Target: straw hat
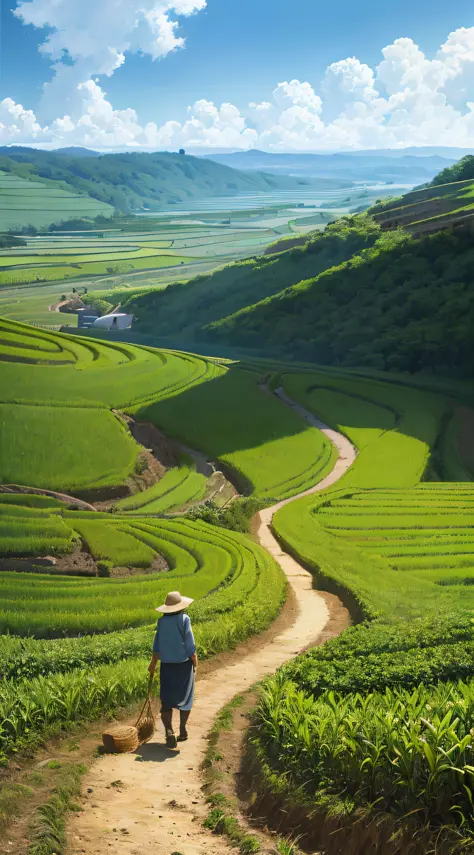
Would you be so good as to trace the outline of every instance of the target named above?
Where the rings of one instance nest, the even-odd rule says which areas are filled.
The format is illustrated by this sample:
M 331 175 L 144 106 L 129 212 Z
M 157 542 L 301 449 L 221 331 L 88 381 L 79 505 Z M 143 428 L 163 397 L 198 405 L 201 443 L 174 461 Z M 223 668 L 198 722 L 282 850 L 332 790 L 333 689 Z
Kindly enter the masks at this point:
M 157 608 L 155 610 L 164 614 L 172 614 L 183 610 L 193 602 L 192 598 L 182 596 L 178 591 L 172 591 L 166 596 L 165 603 Z

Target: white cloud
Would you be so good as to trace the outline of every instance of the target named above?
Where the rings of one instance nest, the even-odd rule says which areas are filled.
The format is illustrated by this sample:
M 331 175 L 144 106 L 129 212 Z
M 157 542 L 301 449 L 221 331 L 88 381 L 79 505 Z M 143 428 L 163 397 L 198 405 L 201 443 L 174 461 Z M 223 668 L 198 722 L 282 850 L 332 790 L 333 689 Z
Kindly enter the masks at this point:
M 53 80 L 45 85 L 40 111 L 42 117 L 48 120 L 67 111 L 76 119 L 81 106 L 78 86 L 97 74 L 110 76 L 125 62 L 126 54 L 140 52 L 151 56 L 155 61 L 184 46 L 184 38 L 178 34 L 179 24 L 172 16 L 179 15 L 187 16 L 205 9 L 207 0 L 20 0 L 14 12 L 24 23 L 40 28 L 46 27 L 52 30 L 40 47 L 40 51 L 52 60 L 54 71 Z
M 38 27 L 52 21 L 55 29 L 43 46 L 56 64 L 55 99 L 60 92 L 65 108 L 52 114 L 49 121 L 40 122 L 34 114 L 6 98 L 0 105 L 0 135 L 3 142 L 39 142 L 52 145 L 80 144 L 107 149 L 142 147 L 147 149 L 208 148 L 261 148 L 271 150 L 331 150 L 437 144 L 442 145 L 474 146 L 474 27 L 454 30 L 431 59 L 409 38 L 399 38 L 383 49 L 380 63 L 373 69 L 353 56 L 333 63 L 326 70 L 320 86 L 295 79 L 278 83 L 267 101 L 252 101 L 244 112 L 228 101 L 218 105 L 204 98 L 189 106 L 185 120 L 142 125 L 134 109 L 114 110 L 95 74 L 110 74 L 126 60 L 127 51 L 142 51 L 157 59 L 182 45 L 173 15 L 191 14 L 205 8 L 205 0 L 142 0 L 139 7 L 135 0 L 81 0 L 88 26 L 80 27 L 79 0 L 22 0 L 18 14 Z M 66 49 L 74 64 L 59 62 Z M 109 26 L 106 39 L 101 38 L 105 20 Z
M 0 142 L 4 144 L 28 142 L 39 140 L 44 136 L 44 130 L 37 121 L 34 113 L 30 110 L 25 110 L 21 105 L 17 104 L 10 98 L 5 98 L 0 103 Z
M 286 81 L 278 84 L 276 88 L 273 92 L 274 101 L 276 105 L 286 108 L 290 105 L 307 108 L 311 113 L 320 114 L 322 107 L 322 103 L 321 99 L 314 91 L 313 87 L 307 82 L 301 82 L 294 78 L 290 83 Z

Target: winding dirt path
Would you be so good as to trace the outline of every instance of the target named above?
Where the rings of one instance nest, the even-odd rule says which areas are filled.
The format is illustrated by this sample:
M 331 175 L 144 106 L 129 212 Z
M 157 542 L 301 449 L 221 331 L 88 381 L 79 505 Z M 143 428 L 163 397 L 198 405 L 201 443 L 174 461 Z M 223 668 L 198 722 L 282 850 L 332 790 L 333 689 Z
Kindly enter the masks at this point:
M 207 746 L 207 735 L 219 710 L 237 694 L 247 689 L 316 641 L 330 618 L 324 598 L 313 589 L 311 575 L 280 547 L 271 530 L 271 517 L 280 507 L 305 495 L 321 490 L 337 481 L 347 470 L 355 458 L 355 450 L 346 438 L 332 430 L 291 400 L 279 389 L 276 394 L 285 404 L 294 408 L 306 421 L 322 430 L 339 451 L 339 457 L 332 472 L 316 486 L 261 512 L 258 530 L 259 542 L 272 554 L 287 576 L 297 607 L 296 615 L 289 626 L 273 637 L 263 637 L 261 645 L 249 650 L 248 646 L 229 654 L 227 663 L 198 680 L 197 698 L 190 722 L 190 740 L 177 751 L 170 751 L 164 746 L 161 725 L 153 742 L 141 747 L 135 754 L 103 756 L 89 770 L 84 783 L 84 811 L 70 820 L 68 836 L 70 855 L 104 855 L 111 852 L 123 855 L 223 855 L 231 850 L 225 839 L 213 836 L 201 826 L 206 814 L 200 770 Z

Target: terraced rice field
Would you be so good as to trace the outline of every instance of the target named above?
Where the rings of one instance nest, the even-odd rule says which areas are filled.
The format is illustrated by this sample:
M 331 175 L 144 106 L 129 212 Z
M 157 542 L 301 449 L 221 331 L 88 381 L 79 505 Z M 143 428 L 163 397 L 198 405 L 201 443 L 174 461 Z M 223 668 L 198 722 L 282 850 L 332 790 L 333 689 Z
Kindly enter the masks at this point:
M 3 362 L 0 397 L 5 448 L 9 449 L 0 468 L 1 481 L 71 491 L 121 485 L 133 470 L 138 449 L 124 431 L 115 411 L 124 411 L 141 421 L 153 423 L 166 434 L 226 465 L 244 491 L 266 499 L 291 495 L 315 483 L 331 468 L 334 454 L 331 446 L 319 432 L 258 387 L 260 375 L 252 371 L 226 367 L 192 355 L 61 335 L 5 321 L 0 322 L 0 358 Z M 156 513 L 173 506 L 173 496 L 187 501 L 203 492 L 203 478 L 184 467 L 145 495 L 124 504 L 126 511 L 151 503 L 146 512 Z M 9 415 L 18 429 L 14 433 L 9 430 Z M 29 457 L 25 451 L 34 436 Z M 54 461 L 50 456 L 51 446 L 55 448 Z
M 221 370 L 206 360 L 188 356 L 67 337 L 3 320 L 0 324 L 0 359 L 2 366 L 0 393 L 0 427 L 2 448 L 1 483 L 13 483 L 68 492 L 120 487 L 134 473 L 140 448 L 130 435 L 116 411 L 150 398 L 155 401 L 219 374 Z M 199 492 L 203 485 L 198 477 L 185 466 L 174 484 L 164 485 L 161 506 L 164 510 Z M 181 491 L 176 497 L 173 488 Z
M 0 753 L 8 752 L 24 738 L 31 741 L 43 732 L 131 701 L 143 693 L 146 680 L 146 662 L 153 634 L 154 608 L 171 588 L 180 586 L 198 600 L 190 609 L 202 657 L 232 646 L 247 636 L 264 628 L 277 613 L 284 595 L 284 583 L 280 569 L 262 549 L 244 536 L 198 522 L 140 519 L 125 523 L 109 515 L 31 508 L 26 516 L 22 505 L 2 503 L 2 523 L 11 528 L 18 543 L 28 541 L 34 525 L 43 532 L 57 525 L 65 541 L 67 531 L 72 539 L 79 533 L 94 555 L 115 563 L 128 562 L 147 567 L 158 554 L 165 557 L 170 571 L 120 578 L 98 579 L 67 578 L 59 576 L 0 573 L 1 608 L 0 629 L 13 635 L 0 637 L 3 664 L 0 668 L 0 713 L 4 724 L 0 737 Z M 66 705 L 60 700 L 65 696 L 71 699 Z
M 59 326 L 65 319 L 69 325 L 77 325 L 76 315 L 52 318 L 48 309 L 76 284 L 86 285 L 90 291 L 108 291 L 112 288 L 148 287 L 162 287 L 177 279 L 186 280 L 230 261 L 261 252 L 281 235 L 292 234 L 305 214 L 304 210 L 294 208 L 294 199 L 274 199 L 271 195 L 254 211 L 250 200 L 240 202 L 238 210 L 233 210 L 225 199 L 211 200 L 200 213 L 180 213 L 168 211 L 148 216 L 122 218 L 111 225 L 98 230 L 46 232 L 42 235 L 27 238 L 27 247 L 2 252 L 0 263 L 0 314 L 15 320 L 49 326 Z M 324 218 L 333 219 L 345 212 L 347 208 L 320 215 Z M 43 194 L 64 192 L 38 184 Z M 79 207 L 73 216 L 87 216 L 86 212 Z M 58 216 L 58 222 L 68 218 Z
M 393 569 L 408 571 L 440 585 L 474 585 L 474 486 L 467 484 L 425 484 L 406 490 L 381 490 L 359 491 L 334 498 L 329 506 L 317 508 L 317 518 L 320 524 L 333 535 L 362 548 L 369 554 L 374 554 L 386 558 Z
M 312 568 L 318 584 L 345 596 L 359 618 L 373 621 L 350 630 L 337 639 L 298 658 L 266 685 L 259 704 L 254 741 L 256 761 L 263 772 L 263 795 L 277 794 L 288 811 L 298 790 L 298 805 L 312 818 L 311 848 L 330 848 L 335 832 L 340 845 L 351 851 L 356 817 L 364 815 L 364 832 L 376 852 L 395 853 L 403 840 L 417 852 L 463 853 L 471 851 L 474 829 L 472 818 L 472 714 L 473 680 L 474 486 L 467 481 L 437 481 L 441 473 L 468 472 L 453 414 L 457 412 L 457 402 L 422 389 L 338 372 L 309 372 L 282 377 L 286 392 L 345 433 L 360 449 L 355 464 L 334 488 L 283 507 L 272 520 L 280 542 Z
M 73 217 L 95 217 L 100 215 L 109 216 L 113 215 L 113 206 L 100 202 L 88 196 L 63 190 L 51 183 L 44 183 L 23 179 L 19 177 L 0 172 L 0 230 L 4 231 L 31 224 L 37 228 L 50 225 L 52 211 L 58 222 Z
M 132 410 L 140 420 L 151 421 L 166 433 L 220 460 L 235 473 L 242 490 L 266 500 L 294 495 L 322 479 L 334 464 L 334 449 L 320 432 L 304 423 L 302 419 L 269 394 L 265 394 L 259 387 L 259 373 L 237 368 L 222 372 L 213 382 L 179 396 L 175 396 Z
M 470 481 L 442 481 L 448 471 L 470 472 L 460 440 L 456 399 L 404 383 L 336 371 L 279 369 L 268 382 L 347 435 L 360 451 L 355 463 L 334 487 L 283 506 L 272 519 L 281 544 L 312 568 L 317 585 L 344 594 L 358 617 L 371 620 L 290 663 L 264 690 L 253 740 L 267 788 L 285 796 L 302 792 L 311 810 L 327 815 L 348 840 L 360 811 L 380 851 L 390 853 L 391 840 L 420 840 L 421 853 L 439 844 L 442 855 L 464 852 L 465 839 L 472 842 L 472 767 L 474 555 L 474 487 Z M 35 573 L 0 571 L 0 714 L 6 725 L 0 733 L 0 754 L 40 739 L 45 732 L 113 709 L 139 696 L 145 689 L 145 667 L 153 630 L 153 606 L 174 586 L 197 598 L 191 609 L 202 656 L 224 650 L 270 624 L 284 599 L 284 581 L 272 558 L 247 536 L 185 517 L 165 517 L 164 511 L 201 494 L 204 484 L 185 457 L 158 482 L 117 502 L 113 513 L 74 510 L 50 497 L 0 495 L 0 532 L 3 561 L 25 555 Z M 42 485 L 81 490 L 81 484 L 116 484 L 132 468 L 136 449 L 119 416 L 122 411 L 222 463 L 244 492 L 268 504 L 311 487 L 331 469 L 335 457 L 324 436 L 271 394 L 262 382 L 263 363 L 226 364 L 193 355 L 66 336 L 0 321 L 1 409 L 8 453 L 2 463 L 2 479 L 30 472 Z M 47 555 L 59 563 L 83 550 L 108 577 L 82 578 L 43 572 L 34 562 Z M 90 434 L 99 439 L 100 455 L 88 445 Z M 117 568 L 129 568 L 131 575 L 114 575 Z M 25 463 L 28 448 L 34 459 Z

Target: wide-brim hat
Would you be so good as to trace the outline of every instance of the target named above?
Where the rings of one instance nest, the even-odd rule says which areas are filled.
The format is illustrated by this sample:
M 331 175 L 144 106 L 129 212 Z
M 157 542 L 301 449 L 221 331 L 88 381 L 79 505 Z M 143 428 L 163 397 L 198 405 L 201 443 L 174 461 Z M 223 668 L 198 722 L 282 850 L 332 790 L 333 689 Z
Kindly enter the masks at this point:
M 192 598 L 182 596 L 179 591 L 172 591 L 166 596 L 165 603 L 154 610 L 164 614 L 172 614 L 183 610 L 194 601 Z

